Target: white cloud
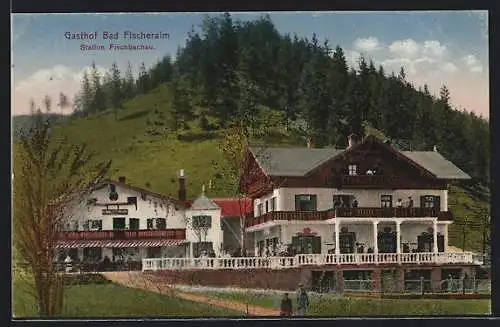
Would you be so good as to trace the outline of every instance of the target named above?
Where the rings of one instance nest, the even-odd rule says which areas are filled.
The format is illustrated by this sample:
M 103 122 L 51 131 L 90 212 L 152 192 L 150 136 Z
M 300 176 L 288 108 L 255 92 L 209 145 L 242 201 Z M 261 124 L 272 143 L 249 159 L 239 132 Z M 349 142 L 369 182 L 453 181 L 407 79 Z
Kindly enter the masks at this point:
M 441 57 L 446 54 L 447 49 L 445 45 L 441 45 L 440 41 L 434 40 L 427 40 L 429 41 L 424 41 L 422 48 L 423 55 L 424 54 L 439 57 Z
M 465 62 L 467 66 L 476 66 L 479 62 L 479 61 L 475 55 L 472 54 L 465 56 L 463 59 Z
M 441 70 L 443 70 L 445 72 L 452 73 L 458 70 L 457 66 L 454 64 L 450 62 L 448 62 L 441 66 Z
M 355 40 L 354 45 L 358 50 L 364 51 L 368 52 L 376 50 L 380 48 L 380 44 L 377 38 L 373 37 L 370 37 L 366 38 L 359 38 Z
M 57 65 L 51 68 L 39 70 L 13 87 L 12 96 L 12 106 L 11 108 L 12 114 L 25 114 L 29 113 L 29 103 L 30 99 L 34 100 L 36 104 L 41 106 L 44 97 L 47 95 L 51 96 L 54 104 L 56 103 L 60 92 L 65 93 L 71 100 L 79 90 L 84 72 L 90 68 L 86 67 L 80 70 L 61 65 Z M 106 71 L 105 68 L 98 66 L 97 68 L 100 75 L 103 76 Z M 53 110 L 59 110 L 54 106 Z
M 361 55 L 359 52 L 352 50 L 347 52 L 346 53 L 345 55 L 347 64 L 351 67 L 357 68 L 358 66 L 358 61 L 361 56 Z
M 405 39 L 407 40 L 398 40 L 393 42 L 389 47 L 390 52 L 397 54 L 403 57 L 416 55 L 419 51 L 420 47 L 414 40 L 410 39 Z
M 483 72 L 483 67 L 482 65 L 478 65 L 478 66 L 471 67 L 470 70 L 471 72 L 478 73 Z

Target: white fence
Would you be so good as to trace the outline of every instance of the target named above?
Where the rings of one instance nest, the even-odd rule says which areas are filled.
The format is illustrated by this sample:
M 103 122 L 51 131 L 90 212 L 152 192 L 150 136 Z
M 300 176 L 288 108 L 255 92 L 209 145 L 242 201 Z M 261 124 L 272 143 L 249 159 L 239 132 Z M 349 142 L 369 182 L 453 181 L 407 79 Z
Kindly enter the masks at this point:
M 273 269 L 279 269 L 294 268 L 307 265 L 350 265 L 373 264 L 428 264 L 432 263 L 437 264 L 481 264 L 474 257 L 471 252 L 453 253 L 442 253 L 401 253 L 357 254 L 302 254 L 291 257 L 253 257 L 211 258 L 165 258 L 143 259 L 142 266 L 142 271 L 170 270 L 193 269 L 248 269 L 252 268 Z

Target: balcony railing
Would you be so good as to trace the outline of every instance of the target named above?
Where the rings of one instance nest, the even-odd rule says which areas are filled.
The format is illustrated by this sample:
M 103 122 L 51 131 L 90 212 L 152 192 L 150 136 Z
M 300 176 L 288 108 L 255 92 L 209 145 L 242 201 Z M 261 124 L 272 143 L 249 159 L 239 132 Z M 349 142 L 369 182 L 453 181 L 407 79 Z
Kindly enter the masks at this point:
M 341 187 L 362 187 L 366 188 L 375 187 L 382 187 L 395 186 L 402 181 L 399 177 L 395 176 L 383 175 L 341 175 Z
M 167 258 L 143 259 L 142 264 L 143 271 L 150 270 L 179 270 L 202 269 L 279 269 L 295 268 L 303 266 L 350 265 L 377 265 L 392 264 L 402 265 L 439 264 L 443 265 L 450 264 L 478 264 L 475 261 L 471 252 L 454 253 L 443 252 L 439 253 L 400 253 L 344 254 L 300 254 L 293 257 L 250 257 L 228 258 Z
M 343 218 L 357 217 L 366 218 L 399 218 L 436 217 L 440 220 L 454 220 L 453 214 L 449 211 L 441 211 L 431 208 L 383 208 L 367 207 L 363 208 L 360 207 L 356 208 L 340 208 L 323 211 L 273 211 L 257 217 L 246 217 L 246 227 L 250 227 L 271 221 L 288 220 L 310 221 L 315 220 L 328 220 L 336 217 Z
M 58 232 L 58 239 L 63 240 L 108 240 L 117 239 L 121 240 L 136 239 L 185 239 L 186 234 L 185 229 L 167 229 L 165 230 L 124 230 L 102 231 L 84 231 L 62 232 Z

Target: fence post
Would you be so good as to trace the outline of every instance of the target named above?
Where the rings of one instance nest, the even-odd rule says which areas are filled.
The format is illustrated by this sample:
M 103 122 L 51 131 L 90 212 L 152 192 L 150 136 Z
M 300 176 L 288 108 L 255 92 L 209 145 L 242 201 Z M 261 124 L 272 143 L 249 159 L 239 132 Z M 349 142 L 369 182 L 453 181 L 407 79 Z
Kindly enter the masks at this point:
M 472 291 L 473 293 L 477 293 L 477 287 L 476 283 L 477 283 L 475 275 L 473 275 Z
M 462 277 L 462 294 L 465 294 L 466 292 L 466 278 L 464 277 Z
M 423 297 L 424 293 L 424 277 L 422 276 L 420 278 L 420 282 L 421 294 Z

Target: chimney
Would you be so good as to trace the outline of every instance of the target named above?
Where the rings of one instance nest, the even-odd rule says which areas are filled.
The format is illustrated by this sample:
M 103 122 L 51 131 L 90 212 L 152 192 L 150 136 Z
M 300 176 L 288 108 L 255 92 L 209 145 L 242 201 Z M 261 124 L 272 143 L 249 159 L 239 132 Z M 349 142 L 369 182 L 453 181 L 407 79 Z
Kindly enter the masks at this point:
M 187 197 L 186 195 L 186 191 L 185 178 L 184 169 L 181 169 L 179 172 L 178 177 L 179 181 L 178 198 L 181 201 L 186 201 Z
M 359 142 L 359 138 L 357 134 L 353 133 L 351 133 L 348 137 L 348 149 L 355 145 Z
M 126 183 L 126 177 L 124 176 L 120 176 L 119 178 L 119 182 L 124 183 Z

